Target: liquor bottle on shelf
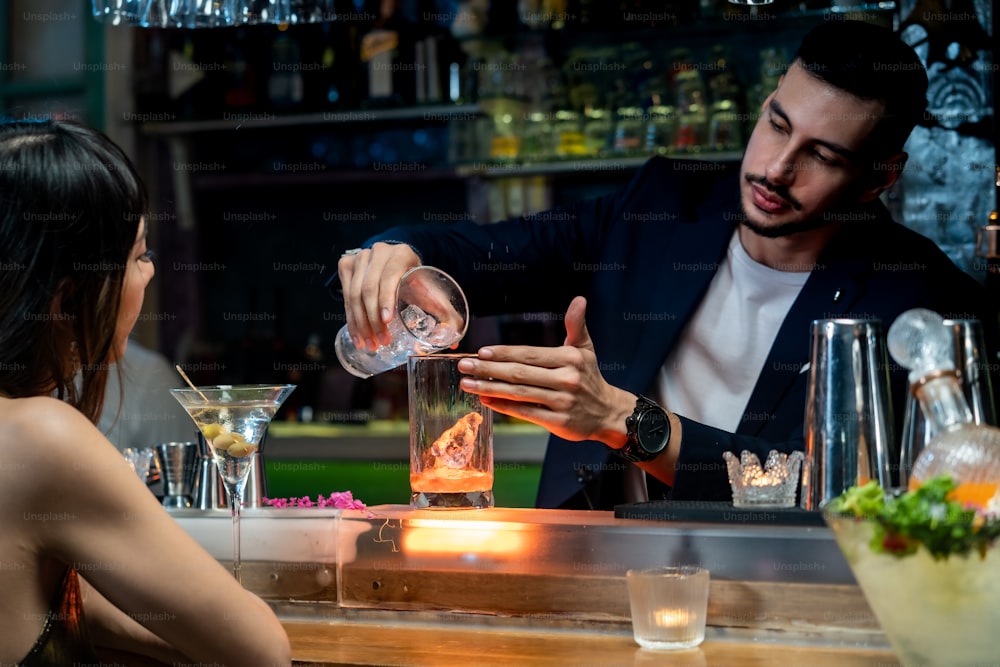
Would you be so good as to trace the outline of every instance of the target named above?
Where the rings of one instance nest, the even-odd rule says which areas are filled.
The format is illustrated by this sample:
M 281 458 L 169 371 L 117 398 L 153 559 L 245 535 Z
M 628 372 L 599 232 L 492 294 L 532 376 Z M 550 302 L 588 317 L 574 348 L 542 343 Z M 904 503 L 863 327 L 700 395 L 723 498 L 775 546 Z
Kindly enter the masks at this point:
M 634 156 L 640 154 L 645 147 L 646 129 L 645 113 L 634 96 L 630 96 L 617 108 L 614 131 L 613 148 L 614 153 L 623 156 Z
M 726 47 L 717 44 L 713 50 L 713 66 L 708 82 L 708 88 L 711 101 L 708 134 L 708 149 L 719 151 L 734 151 L 742 148 L 744 134 L 740 102 L 743 98 L 742 86 L 733 71 Z
M 602 74 L 606 69 L 604 65 L 608 55 L 601 50 L 585 51 L 581 49 L 570 52 L 571 64 L 567 69 L 566 81 L 569 104 L 568 110 L 578 113 L 578 123 L 581 136 L 573 140 L 574 148 L 571 154 L 577 154 L 588 157 L 597 157 L 606 153 L 611 147 L 613 142 L 614 120 L 605 100 L 605 87 Z
M 412 21 L 400 11 L 398 0 L 383 0 L 379 5 L 378 17 L 371 29 L 361 38 L 361 59 L 367 73 L 367 93 L 365 105 L 371 108 L 380 108 L 415 104 L 417 95 L 417 66 L 414 36 L 416 28 Z
M 675 148 L 678 152 L 699 152 L 707 146 L 708 114 L 708 102 L 706 88 L 700 71 L 692 62 L 690 52 L 684 48 L 673 53 L 673 78 L 672 85 L 676 100 L 677 124 Z
M 600 157 L 609 152 L 609 148 L 612 142 L 614 127 L 610 112 L 596 100 L 592 103 L 585 105 L 583 113 L 583 128 L 584 150 L 585 155 L 589 157 Z
M 585 154 L 583 127 L 583 122 L 580 112 L 573 107 L 571 96 L 572 85 L 564 76 L 560 78 L 565 82 L 565 86 L 553 91 L 551 107 L 551 130 L 552 152 L 555 159 L 578 158 Z
M 758 81 L 747 89 L 747 106 L 750 126 L 754 124 L 760 113 L 761 107 L 764 101 L 776 88 L 779 80 L 787 66 L 787 60 L 783 50 L 776 48 L 771 47 L 760 50 L 759 55 L 759 70 Z
M 321 25 L 317 67 L 306 88 L 306 104 L 312 109 L 329 109 L 340 108 L 343 103 L 341 76 L 342 66 L 339 60 L 338 48 L 342 48 L 343 42 L 337 39 L 342 35 L 336 34 L 332 22 L 325 22 Z
M 551 94 L 565 95 L 560 74 L 543 48 L 530 60 L 536 64 L 525 72 L 526 107 L 523 115 L 521 148 L 519 157 L 526 162 L 544 162 L 552 159 L 555 155 L 555 146 L 552 123 L 553 115 Z
M 186 30 L 180 34 L 181 42 L 178 48 L 173 48 L 168 51 L 168 93 L 177 116 L 182 119 L 192 119 L 207 113 L 211 105 L 206 101 L 205 82 L 205 72 L 198 62 L 194 31 Z
M 135 31 L 137 43 L 134 59 L 135 71 L 134 88 L 136 103 L 136 110 L 151 117 L 169 119 L 173 110 L 168 91 L 167 78 L 168 31 L 154 30 Z
M 304 98 L 303 60 L 301 47 L 288 26 L 279 26 L 277 35 L 271 44 L 271 68 L 268 79 L 267 92 L 270 105 L 274 110 L 281 112 L 293 111 L 300 107 Z
M 985 261 L 985 271 L 984 286 L 986 290 L 990 310 L 1000 327 L 1000 217 L 995 209 L 988 217 L 987 225 L 978 231 L 976 254 Z M 1000 187 L 1000 166 L 997 166 L 997 177 L 998 187 Z M 999 357 L 993 361 L 1000 361 Z
M 225 51 L 225 61 L 226 83 L 223 95 L 224 99 L 224 104 L 227 109 L 238 110 L 253 108 L 257 102 L 255 84 L 255 72 L 248 62 L 247 43 L 247 37 L 245 29 L 237 29 L 231 39 L 227 40 Z
M 675 109 L 672 105 L 662 104 L 656 104 L 649 107 L 647 111 L 648 118 L 646 128 L 644 152 L 648 154 L 657 154 L 664 155 L 670 153 L 676 141 L 677 131 L 677 122 Z

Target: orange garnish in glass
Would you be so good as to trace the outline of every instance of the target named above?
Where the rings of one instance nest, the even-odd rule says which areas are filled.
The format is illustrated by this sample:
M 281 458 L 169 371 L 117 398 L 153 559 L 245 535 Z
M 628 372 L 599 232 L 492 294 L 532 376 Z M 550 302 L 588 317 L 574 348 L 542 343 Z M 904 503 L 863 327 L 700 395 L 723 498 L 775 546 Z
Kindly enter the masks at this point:
M 967 508 L 971 506 L 980 509 L 985 509 L 989 503 L 997 493 L 998 484 L 985 482 L 966 482 L 960 484 L 945 496 L 947 500 L 956 502 Z

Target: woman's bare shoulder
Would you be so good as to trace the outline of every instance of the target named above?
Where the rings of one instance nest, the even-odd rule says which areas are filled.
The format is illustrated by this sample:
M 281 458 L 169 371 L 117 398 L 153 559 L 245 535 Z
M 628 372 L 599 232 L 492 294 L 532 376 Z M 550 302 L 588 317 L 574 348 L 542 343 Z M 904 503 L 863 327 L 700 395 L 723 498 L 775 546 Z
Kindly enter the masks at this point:
M 33 434 L 50 435 L 57 429 L 70 427 L 78 428 L 83 424 L 91 424 L 79 410 L 59 399 L 47 396 L 35 396 L 26 398 L 0 399 L 0 432 L 7 428 L 19 428 L 24 430 L 23 434 L 29 437 Z
M 16 399 L 0 399 L 0 469 L 11 473 L 5 480 L 9 490 L 18 494 L 26 500 L 39 492 L 45 493 L 56 485 L 62 486 L 85 477 L 97 462 L 110 463 L 122 459 L 115 449 L 92 423 L 71 405 L 52 397 L 29 397 Z
M 91 430 L 97 434 L 96 427 L 74 407 L 58 399 L 45 396 L 10 399 L 0 399 L 0 448 L 4 443 L 22 448 L 29 443 L 42 445 L 49 443 L 56 445 L 65 442 L 65 438 L 73 434 L 86 433 Z

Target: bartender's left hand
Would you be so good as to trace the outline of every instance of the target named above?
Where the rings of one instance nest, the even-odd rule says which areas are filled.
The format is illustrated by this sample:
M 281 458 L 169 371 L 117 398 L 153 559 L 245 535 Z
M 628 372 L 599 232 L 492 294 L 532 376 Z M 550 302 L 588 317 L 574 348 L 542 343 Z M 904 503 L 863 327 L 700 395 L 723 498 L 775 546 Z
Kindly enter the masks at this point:
M 479 395 L 483 404 L 498 412 L 537 424 L 563 439 L 572 441 L 598 440 L 614 448 L 623 447 L 626 438 L 624 424 L 635 407 L 635 395 L 607 383 L 600 372 L 594 348 L 585 323 L 586 298 L 578 296 L 570 303 L 565 316 L 566 338 L 562 347 L 510 346 L 499 345 L 483 347 L 478 352 L 478 358 L 463 359 L 459 364 L 459 370 L 469 376 L 461 380 L 462 390 Z

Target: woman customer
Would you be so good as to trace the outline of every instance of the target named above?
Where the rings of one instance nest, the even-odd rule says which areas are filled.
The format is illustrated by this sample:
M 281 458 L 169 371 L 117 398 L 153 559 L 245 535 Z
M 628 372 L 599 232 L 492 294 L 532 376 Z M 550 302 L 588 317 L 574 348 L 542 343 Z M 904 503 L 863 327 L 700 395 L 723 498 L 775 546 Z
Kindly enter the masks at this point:
M 101 412 L 109 364 L 122 358 L 154 267 L 146 243 L 146 197 L 143 184 L 126 155 L 102 133 L 68 122 L 47 120 L 0 123 L 0 583 L 0 664 L 41 665 L 93 664 L 112 655 L 115 662 L 277 666 L 291 664 L 288 637 L 267 604 L 244 589 L 172 519 L 130 469 L 119 452 L 94 425 Z

